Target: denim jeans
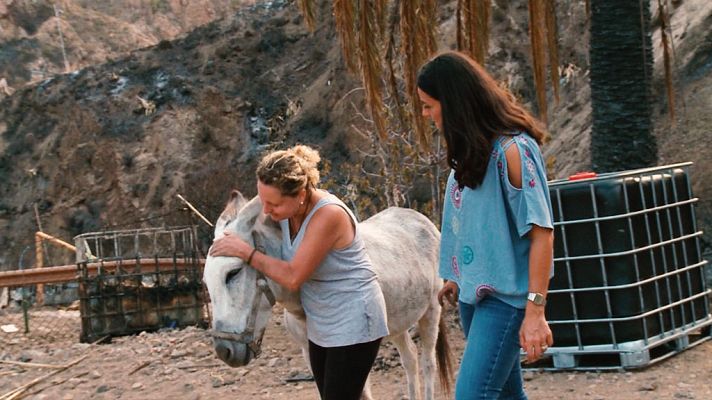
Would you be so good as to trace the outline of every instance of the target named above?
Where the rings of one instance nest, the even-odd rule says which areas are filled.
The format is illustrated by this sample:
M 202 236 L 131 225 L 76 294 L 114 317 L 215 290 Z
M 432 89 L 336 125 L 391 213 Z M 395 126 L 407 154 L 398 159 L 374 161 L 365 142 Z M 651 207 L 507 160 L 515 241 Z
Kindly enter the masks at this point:
M 457 379 L 455 398 L 459 400 L 490 399 L 510 399 L 527 400 L 523 387 L 520 360 L 519 332 L 524 316 L 524 310 L 513 307 L 491 296 L 487 296 L 475 305 L 459 302 L 461 323 L 466 339 L 466 344 Z

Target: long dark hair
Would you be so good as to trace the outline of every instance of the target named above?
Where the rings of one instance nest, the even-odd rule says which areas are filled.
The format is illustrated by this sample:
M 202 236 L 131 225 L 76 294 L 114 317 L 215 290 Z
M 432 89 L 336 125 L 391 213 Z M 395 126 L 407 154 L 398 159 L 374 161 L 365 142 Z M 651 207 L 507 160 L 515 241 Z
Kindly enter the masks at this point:
M 460 187 L 467 186 L 474 189 L 483 182 L 494 140 L 499 135 L 511 134 L 515 131 L 525 131 L 541 145 L 545 139 L 546 133 L 541 123 L 520 105 L 509 92 L 499 86 L 495 80 L 475 61 L 466 55 L 458 52 L 446 52 L 435 57 L 424 64 L 420 69 L 417 80 L 417 87 L 430 96 L 441 103 L 442 129 L 447 145 L 447 160 L 449 165 L 455 172 L 455 177 Z

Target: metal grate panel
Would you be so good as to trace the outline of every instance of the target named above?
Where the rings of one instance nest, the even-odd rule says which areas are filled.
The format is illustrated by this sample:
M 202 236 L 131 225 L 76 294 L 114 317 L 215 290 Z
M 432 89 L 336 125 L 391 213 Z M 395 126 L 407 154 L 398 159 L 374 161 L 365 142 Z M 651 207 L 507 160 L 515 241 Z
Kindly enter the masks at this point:
M 693 197 L 688 172 L 691 163 L 680 164 L 600 175 L 595 178 L 578 181 L 552 181 L 550 187 L 555 223 L 555 275 L 550 286 L 546 313 L 554 335 L 555 345 L 547 351 L 554 359 L 554 368 L 579 369 L 638 368 L 663 359 L 709 338 L 711 321 L 709 301 L 711 290 L 706 287 L 704 270 L 707 263 L 701 256 L 699 238 L 703 233 L 697 229 L 694 206 L 699 200 Z
M 81 341 L 92 342 L 104 336 L 124 335 L 160 329 L 205 324 L 202 282 L 202 271 L 195 246 L 195 227 L 178 227 L 106 232 L 84 234 L 76 237 L 81 320 L 82 324 Z

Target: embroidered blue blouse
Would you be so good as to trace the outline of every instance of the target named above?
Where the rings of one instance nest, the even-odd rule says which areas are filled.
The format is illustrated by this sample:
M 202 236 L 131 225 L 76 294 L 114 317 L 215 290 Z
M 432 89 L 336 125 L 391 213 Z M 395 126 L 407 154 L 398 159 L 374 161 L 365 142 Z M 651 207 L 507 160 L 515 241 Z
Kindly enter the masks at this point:
M 543 158 L 535 140 L 525 133 L 520 133 L 515 136 L 502 136 L 495 141 L 483 182 L 474 190 L 467 187 L 460 189 L 451 170 L 446 189 L 441 230 L 440 273 L 442 278 L 457 282 L 459 289 L 459 301 L 474 305 L 485 296 L 491 295 L 517 308 L 525 308 L 528 286 L 530 241 L 527 236 L 533 225 L 553 229 L 552 211 Z M 522 169 L 522 188 L 516 188 L 509 182 L 505 150 L 511 145 L 517 145 L 520 154 Z

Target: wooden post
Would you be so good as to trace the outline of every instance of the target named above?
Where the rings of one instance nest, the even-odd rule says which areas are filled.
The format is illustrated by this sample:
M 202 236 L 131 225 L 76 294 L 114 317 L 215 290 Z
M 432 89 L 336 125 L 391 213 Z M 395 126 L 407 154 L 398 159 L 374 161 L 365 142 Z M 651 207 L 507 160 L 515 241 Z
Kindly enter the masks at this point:
M 50 242 L 61 247 L 63 247 L 73 252 L 77 251 L 76 250 L 76 247 L 55 237 L 54 237 L 43 232 L 37 232 L 35 236 L 40 238 L 40 240 L 45 240 Z
M 192 211 L 204 222 L 211 227 L 213 227 L 213 224 L 209 221 L 189 202 L 181 195 L 177 193 L 177 197 L 187 205 L 191 211 Z
M 42 239 L 41 232 L 37 232 L 35 236 L 35 240 L 36 258 L 35 268 L 43 268 L 43 256 L 42 243 L 43 245 Z M 38 305 L 43 305 L 44 301 L 44 284 L 39 284 L 35 287 L 37 288 L 36 299 Z
M 36 201 L 33 206 L 34 206 L 34 211 L 36 219 L 37 226 L 39 232 L 43 232 L 43 228 L 41 222 L 37 205 Z M 48 251 L 45 243 L 42 244 L 42 245 L 46 263 L 49 265 L 53 264 L 49 257 L 49 253 Z
M 54 244 L 67 249 L 76 253 L 76 247 L 59 239 L 38 230 L 35 235 L 36 259 L 36 263 L 35 268 L 44 268 L 44 257 L 43 250 L 44 240 L 48 241 Z M 37 284 L 37 293 L 36 297 L 38 306 L 44 304 L 44 284 Z

